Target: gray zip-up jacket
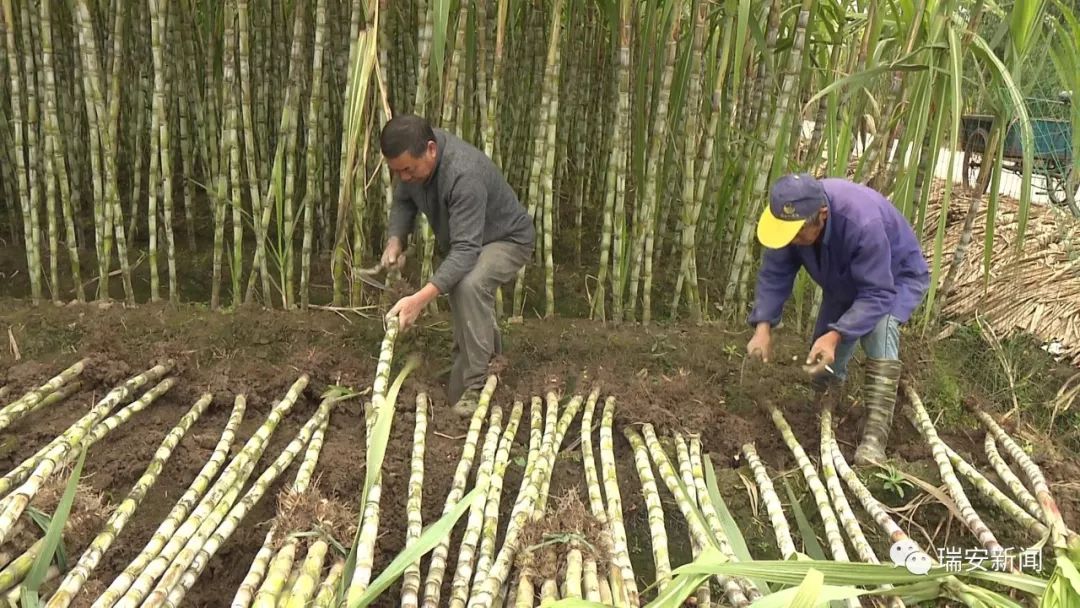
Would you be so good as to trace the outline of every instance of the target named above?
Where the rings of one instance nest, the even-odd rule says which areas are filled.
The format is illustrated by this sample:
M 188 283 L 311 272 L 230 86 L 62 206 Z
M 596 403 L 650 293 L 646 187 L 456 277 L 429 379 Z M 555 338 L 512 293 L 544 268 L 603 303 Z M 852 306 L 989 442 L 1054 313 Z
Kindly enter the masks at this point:
M 424 213 L 435 235 L 437 248 L 444 258 L 430 280 L 445 295 L 473 268 L 484 245 L 497 241 L 507 241 L 532 247 L 536 238 L 532 220 L 501 172 L 483 152 L 452 134 L 436 127 L 435 132 L 438 155 L 434 172 L 427 182 L 422 184 L 397 183 L 389 221 L 389 235 L 398 237 L 404 243 L 412 232 L 417 210 Z

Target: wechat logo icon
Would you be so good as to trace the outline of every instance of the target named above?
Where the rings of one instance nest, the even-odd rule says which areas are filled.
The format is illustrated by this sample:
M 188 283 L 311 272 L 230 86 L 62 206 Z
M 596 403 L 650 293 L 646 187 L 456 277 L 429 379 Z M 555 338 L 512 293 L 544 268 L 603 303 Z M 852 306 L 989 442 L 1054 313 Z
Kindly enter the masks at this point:
M 905 567 L 911 574 L 923 575 L 927 574 L 931 568 L 931 560 L 930 556 L 921 550 L 915 542 L 909 539 L 904 539 L 894 543 L 890 549 L 890 558 L 894 565 Z

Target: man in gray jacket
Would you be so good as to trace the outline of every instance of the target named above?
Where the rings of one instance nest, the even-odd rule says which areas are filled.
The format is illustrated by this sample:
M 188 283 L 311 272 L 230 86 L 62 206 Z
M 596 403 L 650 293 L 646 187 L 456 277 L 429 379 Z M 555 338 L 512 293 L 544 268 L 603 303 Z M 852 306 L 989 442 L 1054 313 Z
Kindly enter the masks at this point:
M 389 219 L 389 238 L 381 259 L 385 268 L 403 268 L 405 243 L 413 228 L 417 210 L 425 215 L 435 235 L 437 248 L 443 259 L 427 284 L 419 291 L 398 301 L 388 314 L 398 314 L 402 329 L 414 323 L 422 310 L 440 294 L 447 294 L 452 308 L 454 352 L 447 397 L 459 413 L 467 413 L 474 409 L 492 357 L 502 351 L 494 307 L 496 288 L 514 278 L 532 255 L 535 239 L 533 221 L 495 164 L 480 150 L 442 129 L 433 129 L 424 118 L 405 114 L 392 117 L 381 133 L 380 147 L 391 171 L 399 177 Z

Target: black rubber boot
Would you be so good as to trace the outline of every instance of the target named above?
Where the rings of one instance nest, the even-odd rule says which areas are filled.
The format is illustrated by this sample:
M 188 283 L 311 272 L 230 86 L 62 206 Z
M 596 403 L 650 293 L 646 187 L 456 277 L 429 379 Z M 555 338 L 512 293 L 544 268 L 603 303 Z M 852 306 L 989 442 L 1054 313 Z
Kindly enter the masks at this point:
M 876 462 L 880 463 L 885 461 L 885 451 L 892 424 L 899 380 L 901 373 L 901 362 L 897 360 L 885 360 L 868 358 L 866 362 L 864 391 L 867 414 L 860 443 L 855 454 L 855 463 L 860 466 Z

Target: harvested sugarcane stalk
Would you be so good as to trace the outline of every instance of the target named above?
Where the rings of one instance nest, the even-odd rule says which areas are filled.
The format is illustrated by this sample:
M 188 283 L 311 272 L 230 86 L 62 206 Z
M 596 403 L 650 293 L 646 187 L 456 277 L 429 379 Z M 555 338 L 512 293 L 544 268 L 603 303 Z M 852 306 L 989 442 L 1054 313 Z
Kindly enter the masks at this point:
M 726 542 L 721 542 L 713 537 L 706 528 L 706 524 L 689 500 L 688 493 L 681 488 L 678 474 L 665 453 L 651 424 L 643 424 L 642 434 L 649 453 L 658 467 L 662 479 L 673 496 L 689 526 L 691 539 L 703 547 L 715 546 L 730 559 L 734 559 L 734 553 Z M 737 608 L 748 605 L 761 594 L 751 582 L 723 575 L 715 575 L 715 579 L 731 605 Z
M 621 580 L 613 575 L 609 578 L 611 593 L 615 604 L 635 606 L 639 605 L 639 595 L 636 585 L 636 581 L 629 555 L 628 541 L 622 517 L 623 507 L 618 483 L 614 452 L 613 433 L 613 424 L 615 401 L 613 397 L 607 397 L 600 429 L 600 454 L 606 503 L 607 518 L 612 535 L 613 551 L 613 566 L 618 567 L 621 574 Z
M 407 513 L 407 525 L 405 545 L 406 549 L 422 534 L 422 502 L 424 478 L 424 458 L 426 441 L 428 400 L 426 393 L 419 393 L 416 398 L 416 405 L 413 448 L 406 509 Z M 418 558 L 408 566 L 403 574 L 401 589 L 401 608 L 416 608 L 419 604 L 419 592 L 421 581 L 420 559 Z
M 1021 470 L 1030 482 L 1043 514 L 1043 520 L 1047 522 L 1051 532 L 1054 547 L 1058 549 L 1080 545 L 1080 537 L 1066 526 L 1056 502 L 1049 490 L 1049 486 L 1041 470 L 1027 454 L 1001 427 L 987 412 L 972 406 L 975 414 L 1011 458 L 1020 466 Z
M 174 386 L 177 382 L 175 378 L 167 378 L 146 392 L 138 399 L 99 421 L 82 437 L 79 448 L 88 449 L 139 412 L 144 410 Z M 82 419 L 69 427 L 68 432 L 54 439 L 5 475 L 0 481 L 0 495 L 6 494 L 16 485 L 25 482 L 44 457 L 57 446 L 64 442 L 69 433 L 74 433 Z M 65 462 L 70 462 L 74 459 L 70 452 Z M 122 402 L 126 397 L 117 402 Z
M 296 400 L 310 381 L 306 373 L 295 381 L 283 399 L 274 406 L 263 423 L 248 440 L 210 487 L 191 501 L 199 500 L 197 504 L 180 506 L 159 526 L 158 530 L 144 549 L 112 583 L 106 591 L 95 602 L 92 608 L 108 608 L 115 605 L 138 606 L 150 591 L 150 586 L 157 580 L 196 531 L 201 523 L 220 501 L 228 500 L 232 486 L 244 483 L 255 463 L 261 456 L 271 436 L 284 416 L 291 410 Z M 233 500 L 238 489 L 231 494 Z
M 35 389 L 28 392 L 14 401 L 0 408 L 0 430 L 7 428 L 11 423 L 47 404 L 42 402 L 48 397 L 81 376 L 89 360 L 84 357 Z M 55 399 L 49 403 L 55 403 Z
M 476 448 L 481 428 L 488 411 L 490 401 L 497 384 L 496 376 L 490 375 L 479 397 L 477 407 L 472 416 L 460 459 L 448 494 L 444 504 L 444 515 L 452 510 L 464 495 L 468 478 L 476 452 Z M 433 549 L 429 563 L 427 576 L 424 583 L 424 594 L 421 604 L 427 608 L 436 608 L 439 604 L 442 583 L 449 551 L 450 539 L 448 535 Z
M 32 403 L 12 404 L 16 407 L 8 406 L 0 414 L 0 430 L 4 430 L 12 423 L 40 409 L 47 408 L 64 400 L 82 388 L 82 381 L 77 379 L 65 383 L 48 393 L 42 398 Z
M 55 476 L 38 492 L 24 516 L 18 523 L 6 545 L 13 557 L 0 571 L 0 594 L 7 593 L 21 586 L 45 546 L 45 530 L 42 526 L 51 523 L 69 483 L 70 473 L 65 470 Z M 80 481 L 75 490 L 72 504 L 63 525 L 61 536 L 65 546 L 77 550 L 87 546 L 93 537 L 95 530 L 99 529 L 109 515 L 109 509 L 103 495 Z
M 649 452 L 639 434 L 628 426 L 623 431 L 634 452 L 634 461 L 642 488 L 642 497 L 647 508 L 649 528 L 649 535 L 654 565 L 656 589 L 661 593 L 672 580 L 670 559 L 668 549 L 668 538 L 664 518 L 663 506 L 649 460 Z
M 167 604 L 178 606 L 186 593 L 199 577 L 209 560 L 238 527 L 246 515 L 263 496 L 277 477 L 286 469 L 305 447 L 311 444 L 314 433 L 321 428 L 324 432 L 328 423 L 331 409 L 336 400 L 324 399 L 316 412 L 305 424 L 273 463 L 257 478 L 243 498 L 228 510 L 224 517 L 210 517 L 164 573 L 155 589 L 149 594 L 144 605 L 151 608 Z M 225 512 L 225 501 L 216 506 L 217 513 Z M 211 530 L 207 524 L 213 521 L 221 522 Z
M 999 453 L 993 434 L 988 432 L 985 436 L 984 443 L 984 448 L 991 466 L 1002 481 L 1028 513 L 1037 518 L 1042 519 L 1044 514 L 1037 500 L 1028 490 L 1023 483 L 1012 471 L 1009 465 Z
M 532 582 L 534 574 L 531 566 L 520 568 L 517 582 L 517 588 L 515 596 L 514 608 L 532 608 L 534 605 L 534 600 L 535 590 Z
M 866 538 L 858 521 L 844 492 L 842 483 L 840 482 L 833 457 L 833 450 L 838 448 L 832 426 L 832 406 L 827 404 L 823 406 L 820 418 L 821 430 L 821 443 L 820 448 L 822 472 L 834 505 L 850 541 L 861 561 L 878 565 L 880 562 Z M 898 597 L 892 596 L 887 599 L 890 608 L 904 608 L 904 603 Z M 881 589 L 891 589 L 892 585 L 882 585 Z
M 822 474 L 828 491 L 837 514 L 859 559 L 864 562 L 874 564 L 880 563 L 872 548 L 867 540 L 855 515 L 845 495 L 832 458 L 832 448 L 835 443 L 832 426 L 832 412 L 830 406 L 826 405 L 822 409 L 820 416 L 821 436 L 820 446 Z
M 456 569 L 451 584 L 451 593 L 448 604 L 452 608 L 463 608 L 468 598 L 469 585 L 472 574 L 474 556 L 482 533 L 485 502 L 491 479 L 491 470 L 495 462 L 499 438 L 502 431 L 502 411 L 501 406 L 495 405 L 491 407 L 488 432 L 481 450 L 481 457 L 475 481 L 475 486 L 483 489 L 476 496 L 470 508 L 464 533 L 459 546 Z
M 797 463 L 804 476 L 813 495 L 824 525 L 832 556 L 835 561 L 850 561 L 846 551 L 835 513 L 831 506 L 827 492 L 816 472 L 812 463 L 799 443 L 792 430 L 780 411 L 774 406 L 769 405 L 769 410 L 774 423 L 780 432 L 786 444 L 794 455 Z
M 950 447 L 945 443 L 945 448 L 951 462 L 956 471 L 965 478 L 982 494 L 1026 529 L 1034 538 L 1041 538 L 1050 532 L 1044 524 L 1026 511 L 996 486 L 972 465 L 966 461 Z
M 312 604 L 312 608 L 330 608 L 337 605 L 338 598 L 338 594 L 337 590 L 346 565 L 344 559 L 337 559 L 331 567 L 326 577 L 319 585 L 318 591 Z
M 502 589 L 510 574 L 516 556 L 521 547 L 521 538 L 522 528 L 532 519 L 540 499 L 541 488 L 544 480 L 550 477 L 558 447 L 555 441 L 558 428 L 557 400 L 553 401 L 549 399 L 544 431 L 538 456 L 534 467 L 512 511 L 508 522 L 503 544 L 499 550 L 485 580 L 474 586 L 468 602 L 469 608 L 479 608 L 493 605 L 497 598 L 502 597 Z M 540 398 L 534 397 L 533 401 L 534 407 Z
M 382 484 L 382 471 L 377 469 L 369 487 L 365 486 L 365 504 L 361 505 L 361 521 L 356 543 L 356 560 L 346 593 L 346 603 L 352 603 L 365 592 L 370 581 L 380 515 Z M 391 418 L 396 402 L 396 396 L 404 380 L 418 364 L 417 359 L 409 359 L 391 388 L 387 388 L 390 376 L 395 342 L 400 326 L 400 320 L 396 315 L 388 318 L 372 388 L 372 398 L 370 406 L 365 406 L 367 438 L 371 438 L 377 417 L 389 408 Z
M 211 403 L 212 396 L 209 392 L 201 397 L 166 436 L 157 450 L 143 475 L 138 479 L 126 498 L 117 508 L 106 523 L 106 529 L 92 541 L 91 545 L 61 583 L 59 588 L 46 605 L 47 608 L 65 608 L 71 604 L 75 596 L 134 513 L 150 490 L 155 484 L 163 468 L 182 439 Z
M 279 499 L 279 516 L 271 532 L 271 537 L 278 546 L 277 550 L 268 567 L 268 572 L 253 600 L 253 605 L 259 608 L 273 608 L 279 603 L 279 599 L 287 597 L 288 579 L 292 574 L 294 561 L 301 548 L 301 538 L 293 534 L 300 532 L 308 532 L 306 525 L 297 525 L 296 515 L 290 516 L 297 510 L 296 505 L 302 502 L 310 484 L 324 440 L 324 430 L 322 426 L 314 431 L 303 460 L 289 492 Z
M 676 432 L 673 434 L 676 447 L 676 452 L 683 483 L 691 503 L 701 510 L 704 518 L 701 498 L 708 495 L 699 493 L 694 471 L 690 449 L 681 433 Z M 711 592 L 708 580 L 698 588 L 696 595 L 698 608 L 711 608 Z M 696 560 L 705 547 L 699 539 L 691 538 L 692 557 Z M 714 526 L 712 521 L 705 517 L 705 522 L 717 538 L 722 538 L 722 531 L 718 535 L 719 525 Z M 700 460 L 698 470 L 703 475 Z M 711 501 L 705 500 L 711 508 Z
M 794 541 L 791 535 L 790 528 L 783 511 L 783 507 L 764 465 L 758 456 L 754 444 L 747 443 L 742 445 L 742 451 L 753 474 L 771 523 L 781 557 L 786 560 L 794 558 L 797 554 Z
M 583 411 L 581 442 L 582 457 L 591 512 L 601 523 L 610 536 L 613 547 L 613 556 L 607 572 L 605 578 L 618 589 L 622 590 L 624 586 L 622 569 L 620 565 L 622 561 L 622 557 L 618 555 L 620 549 L 616 548 L 614 527 L 609 520 L 595 462 L 592 444 L 593 421 L 597 402 L 599 397 L 599 387 L 590 394 Z M 624 593 L 620 593 L 618 606 L 624 605 L 628 601 Z
M 986 525 L 970 503 L 959 481 L 943 443 L 937 434 L 933 424 L 921 400 L 910 385 L 906 382 L 902 384 L 910 406 L 905 408 L 911 422 L 929 444 L 943 481 L 946 485 L 952 498 L 959 508 L 965 524 L 992 556 L 998 556 L 1004 554 L 1004 549 L 997 540 L 993 533 Z
M 509 462 L 510 453 L 523 411 L 523 402 L 515 401 L 510 417 L 501 437 L 490 479 L 489 489 L 485 500 L 484 517 L 480 546 L 475 573 L 473 580 L 483 580 L 486 576 L 494 556 L 498 530 L 499 512 L 505 472 Z M 466 601 L 471 590 L 467 588 L 465 596 Z
M 890 543 L 894 544 L 902 541 L 914 542 L 892 518 L 886 508 L 878 501 L 850 467 L 840 450 L 838 444 L 834 441 L 831 446 L 832 459 L 838 474 L 855 496 L 862 506 L 871 516 L 881 529 L 888 535 Z
M 575 417 L 583 402 L 583 398 L 579 395 L 575 395 L 571 399 L 559 417 L 553 442 L 553 450 L 551 456 L 553 462 L 561 450 L 561 446 L 564 438 L 569 429 L 570 424 Z M 547 476 L 542 483 L 539 502 L 534 513 L 534 519 L 542 516 L 546 508 L 548 495 L 550 487 L 551 477 Z M 557 397 L 552 393 L 548 393 L 549 407 L 553 407 L 552 402 L 557 402 Z
M 246 411 L 246 400 L 243 395 L 238 395 L 234 401 L 234 406 L 221 437 L 210 457 L 203 467 L 154 534 L 150 542 L 133 563 L 136 569 L 141 570 L 149 560 L 141 561 L 139 560 L 152 551 L 156 556 L 156 551 L 153 547 L 154 539 L 166 539 L 175 531 L 174 521 L 178 527 L 180 521 L 184 519 L 187 513 L 202 496 L 217 473 L 225 463 L 228 453 L 235 440 L 235 436 Z
M 158 365 L 129 380 L 112 391 L 84 416 L 80 420 L 75 427 L 64 434 L 63 439 L 47 452 L 35 467 L 27 481 L 13 491 L 0 502 L 0 544 L 6 539 L 12 527 L 44 482 L 50 477 L 57 467 L 76 457 L 76 453 L 82 441 L 93 425 L 105 417 L 113 406 L 143 384 L 156 381 L 173 368 L 172 360 Z M 151 401 L 158 395 L 168 390 L 173 384 L 167 380 L 147 392 Z

